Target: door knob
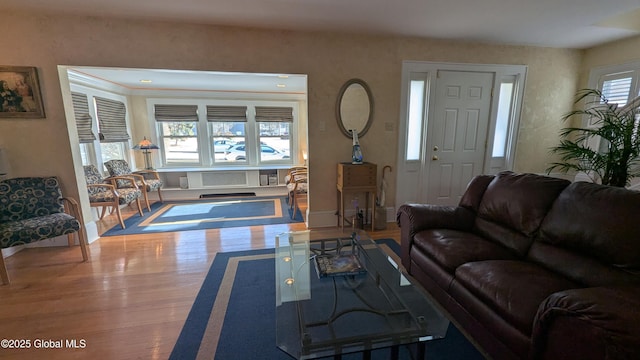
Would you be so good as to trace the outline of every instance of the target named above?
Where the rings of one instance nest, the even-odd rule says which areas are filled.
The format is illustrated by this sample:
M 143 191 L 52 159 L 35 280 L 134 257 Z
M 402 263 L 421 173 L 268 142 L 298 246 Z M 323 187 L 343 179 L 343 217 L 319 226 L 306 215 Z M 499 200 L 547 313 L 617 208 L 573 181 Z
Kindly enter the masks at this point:
M 439 149 L 439 147 L 438 146 L 434 146 L 433 151 L 438 151 Z
M 433 161 L 438 160 L 438 156 L 434 155 L 432 158 L 432 160 L 435 160 Z

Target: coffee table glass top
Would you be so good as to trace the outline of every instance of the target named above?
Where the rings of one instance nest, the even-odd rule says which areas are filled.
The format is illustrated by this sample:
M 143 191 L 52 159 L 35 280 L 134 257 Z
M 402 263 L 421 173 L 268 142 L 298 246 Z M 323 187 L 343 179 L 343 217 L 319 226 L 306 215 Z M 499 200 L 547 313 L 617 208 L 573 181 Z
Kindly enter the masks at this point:
M 450 321 L 436 308 L 419 287 L 415 286 L 399 268 L 399 260 L 395 260 L 362 231 L 311 230 L 279 234 L 276 239 L 276 328 L 277 346 L 296 359 L 308 359 L 377 349 L 442 338 L 444 338 Z

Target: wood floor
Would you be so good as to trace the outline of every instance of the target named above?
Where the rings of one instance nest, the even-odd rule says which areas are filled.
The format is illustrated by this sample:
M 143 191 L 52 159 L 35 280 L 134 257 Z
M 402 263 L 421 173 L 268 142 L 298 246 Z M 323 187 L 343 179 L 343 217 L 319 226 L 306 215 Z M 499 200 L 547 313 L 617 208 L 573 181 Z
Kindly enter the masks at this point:
M 11 281 L 10 285 L 0 286 L 0 339 L 25 340 L 13 345 L 26 345 L 26 340 L 30 341 L 30 349 L 0 349 L 0 359 L 167 359 L 181 330 L 192 304 L 216 253 L 221 252 L 274 247 L 274 236 L 285 231 L 305 230 L 304 223 L 262 226 L 139 235 L 104 237 L 89 245 L 90 261 L 83 263 L 79 247 L 66 247 L 26 249 L 5 259 Z M 386 230 L 369 233 L 373 239 L 386 238 L 399 239 L 399 230 L 395 224 L 389 223 Z M 108 216 L 98 225 L 100 233 L 117 224 L 116 216 Z M 34 347 L 45 344 L 54 345 L 62 344 L 63 349 Z M 132 209 L 126 208 L 122 210 L 125 217 L 136 213 Z M 76 340 L 77 349 L 67 347 L 66 341 Z

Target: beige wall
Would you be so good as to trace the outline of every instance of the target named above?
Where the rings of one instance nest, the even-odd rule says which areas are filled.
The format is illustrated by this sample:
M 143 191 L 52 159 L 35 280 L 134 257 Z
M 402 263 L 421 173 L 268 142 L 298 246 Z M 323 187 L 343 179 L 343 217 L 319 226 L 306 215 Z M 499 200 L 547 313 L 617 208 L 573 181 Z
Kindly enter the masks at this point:
M 494 45 L 425 39 L 259 30 L 145 21 L 116 20 L 88 17 L 53 16 L 3 12 L 0 16 L 0 45 L 3 49 L 1 65 L 22 65 L 38 67 L 47 117 L 43 119 L 13 120 L 0 120 L 0 146 L 8 150 L 14 176 L 54 174 L 62 178 L 68 195 L 83 198 L 77 193 L 73 157 L 78 157 L 76 148 L 70 145 L 57 69 L 57 65 L 71 65 L 291 73 L 308 74 L 309 94 L 308 102 L 309 122 L 309 162 L 311 175 L 310 211 L 330 211 L 336 208 L 335 191 L 336 163 L 350 160 L 351 141 L 340 133 L 335 119 L 334 106 L 341 85 L 350 78 L 361 78 L 369 84 L 375 101 L 374 121 L 370 130 L 361 140 L 365 161 L 378 163 L 379 173 L 384 165 L 395 165 L 397 154 L 398 122 L 402 60 L 469 63 L 523 64 L 528 66 L 524 106 L 518 139 L 515 171 L 543 172 L 546 167 L 548 148 L 556 143 L 561 114 L 569 110 L 578 81 L 582 52 L 576 50 Z M 386 203 L 394 204 L 395 180 L 390 179 Z M 388 123 L 393 125 L 390 131 L 384 125 Z
M 588 87 L 588 82 L 590 69 L 603 66 L 619 65 L 636 61 L 640 61 L 640 36 L 634 37 L 610 43 L 592 48 L 585 51 L 582 68 L 580 82 L 580 87 Z

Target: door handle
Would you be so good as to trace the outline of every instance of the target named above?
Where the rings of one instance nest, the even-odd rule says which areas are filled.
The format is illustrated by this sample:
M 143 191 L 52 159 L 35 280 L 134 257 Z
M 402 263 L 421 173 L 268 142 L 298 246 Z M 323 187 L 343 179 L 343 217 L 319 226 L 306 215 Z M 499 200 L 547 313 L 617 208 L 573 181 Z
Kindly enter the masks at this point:
M 432 158 L 432 160 L 436 161 L 437 160 L 439 159 L 438 156 L 434 155 Z

